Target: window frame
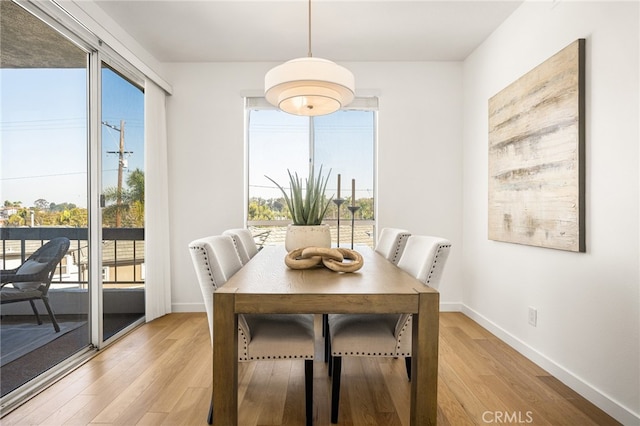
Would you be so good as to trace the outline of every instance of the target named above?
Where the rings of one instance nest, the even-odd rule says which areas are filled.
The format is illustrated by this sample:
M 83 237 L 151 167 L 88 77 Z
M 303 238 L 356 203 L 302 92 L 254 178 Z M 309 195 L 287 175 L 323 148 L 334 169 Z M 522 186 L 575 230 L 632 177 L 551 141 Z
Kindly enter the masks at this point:
M 278 110 L 274 106 L 268 103 L 264 97 L 258 97 L 246 96 L 245 101 L 245 169 L 244 222 L 247 228 L 269 226 L 282 227 L 291 223 L 291 219 L 261 220 L 249 220 L 250 186 L 250 114 L 252 110 Z M 371 226 L 373 230 L 373 241 L 375 241 L 375 235 L 377 227 L 377 162 L 378 142 L 378 97 L 373 96 L 369 97 L 356 97 L 352 103 L 339 111 L 373 111 L 373 156 L 372 169 L 373 195 L 374 203 L 373 207 L 374 213 L 374 219 L 355 219 L 358 225 L 365 226 Z M 314 166 L 315 156 L 315 142 L 314 117 L 309 117 L 309 163 Z M 337 226 L 338 220 L 325 218 L 323 222 L 333 227 Z M 345 190 L 350 188 L 350 182 L 347 186 L 346 179 L 343 175 L 343 185 Z M 344 226 L 345 219 L 341 216 L 341 226 Z

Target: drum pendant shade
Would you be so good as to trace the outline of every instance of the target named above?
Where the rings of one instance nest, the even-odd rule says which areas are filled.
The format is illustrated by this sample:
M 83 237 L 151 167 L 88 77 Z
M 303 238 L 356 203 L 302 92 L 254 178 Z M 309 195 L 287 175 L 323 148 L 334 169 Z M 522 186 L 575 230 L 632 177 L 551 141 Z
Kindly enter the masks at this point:
M 305 116 L 316 116 L 329 114 L 334 112 L 353 101 L 355 93 L 354 75 L 347 69 L 329 60 L 325 59 L 312 57 L 311 50 L 311 0 L 308 0 L 308 56 L 291 60 L 273 68 L 265 74 L 265 97 L 269 103 L 290 114 Z
M 338 110 L 353 101 L 355 92 L 354 76 L 349 70 L 331 61 L 325 59 L 312 57 L 305 57 L 291 60 L 273 68 L 265 76 L 265 96 L 268 102 L 288 113 L 305 116 L 315 116 L 329 114 Z

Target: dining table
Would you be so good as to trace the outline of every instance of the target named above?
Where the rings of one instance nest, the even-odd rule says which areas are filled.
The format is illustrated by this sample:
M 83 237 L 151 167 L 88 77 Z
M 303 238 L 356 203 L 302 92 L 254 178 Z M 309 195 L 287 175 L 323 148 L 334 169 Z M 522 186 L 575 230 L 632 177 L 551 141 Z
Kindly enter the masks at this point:
M 308 269 L 291 269 L 285 265 L 286 250 L 281 244 L 264 247 L 223 285 L 214 291 L 213 358 L 213 424 L 227 426 L 238 424 L 238 314 L 269 314 L 302 313 L 318 314 L 343 313 L 413 314 L 410 407 L 410 426 L 436 425 L 437 421 L 437 391 L 439 323 L 439 292 L 424 284 L 367 246 L 356 246 L 355 250 L 362 256 L 363 266 L 358 271 L 349 273 L 337 272 L 321 266 Z

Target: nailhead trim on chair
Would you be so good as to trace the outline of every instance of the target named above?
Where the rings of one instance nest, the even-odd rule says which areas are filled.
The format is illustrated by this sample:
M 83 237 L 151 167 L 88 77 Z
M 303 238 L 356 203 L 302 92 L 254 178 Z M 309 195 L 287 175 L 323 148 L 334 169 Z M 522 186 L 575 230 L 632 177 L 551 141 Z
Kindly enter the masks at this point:
M 393 257 L 391 258 L 392 263 L 397 264 L 398 260 L 399 260 L 399 256 L 401 253 L 401 248 L 404 249 L 405 244 L 402 243 L 407 239 L 412 235 L 408 233 L 402 233 L 398 235 L 398 239 Z
M 427 277 L 425 284 L 429 284 L 437 263 L 439 255 L 440 255 L 443 249 L 451 247 L 450 243 L 449 245 L 440 245 L 437 250 L 434 256 L 434 260 L 431 268 Z M 409 325 L 412 323 L 412 316 L 410 315 L 405 322 L 401 330 L 398 334 L 397 341 L 397 350 L 399 350 L 401 345 L 400 345 L 403 335 L 407 329 L 410 329 Z M 412 356 L 410 352 L 408 353 L 399 353 L 399 352 L 395 355 L 400 356 L 406 356 L 408 357 Z
M 291 356 L 271 356 L 255 357 L 251 357 L 243 360 L 251 360 L 278 359 L 313 359 L 313 357 L 311 356 L 293 355 Z
M 266 359 L 313 359 L 313 356 L 303 355 L 275 356 L 264 356 L 260 357 L 254 356 L 248 357 L 248 345 L 246 336 L 240 327 L 239 329 L 239 338 L 242 338 L 243 342 L 243 348 L 244 352 L 243 356 L 239 356 L 239 360 L 242 361 L 263 360 Z
M 411 352 L 405 353 L 398 352 L 401 350 L 400 349 L 401 345 L 400 344 L 405 331 L 410 328 L 409 326 L 412 322 L 412 317 L 413 316 L 409 315 L 403 326 L 401 330 L 398 334 L 397 341 L 397 348 L 396 346 L 397 352 L 396 356 L 411 356 Z
M 431 278 L 434 271 L 435 270 L 438 257 L 442 250 L 442 249 L 451 247 L 451 245 L 440 245 L 434 257 L 434 261 L 432 265 L 432 267 L 428 275 L 426 280 L 426 284 L 430 283 Z
M 248 345 L 247 338 L 245 334 L 240 327 L 238 330 L 239 338 L 241 338 L 243 342 L 243 356 L 239 356 L 239 360 L 248 360 Z
M 356 356 L 360 355 L 365 356 L 386 356 L 393 357 L 397 355 L 395 353 L 369 352 L 366 353 L 364 352 L 355 351 L 357 352 L 332 352 L 333 357 L 334 356 Z
M 258 360 L 263 359 L 313 359 L 313 356 L 303 355 L 280 356 L 276 357 L 275 356 L 259 357 L 248 357 L 248 345 L 247 338 L 245 334 L 239 326 L 238 331 L 239 339 L 242 339 L 243 345 L 243 354 L 239 354 L 239 360 L 242 361 Z M 201 251 L 204 258 L 205 264 L 207 266 L 208 274 L 215 289 L 217 289 L 217 285 L 215 282 L 213 275 L 211 271 L 209 259 L 208 259 L 206 250 L 202 247 L 192 247 L 193 250 Z
M 213 277 L 213 275 L 211 271 L 209 259 L 208 259 L 206 250 L 202 247 L 192 247 L 193 250 L 197 250 L 201 251 L 205 261 L 205 265 L 207 266 L 208 274 L 215 289 L 216 288 L 217 290 L 217 285 Z

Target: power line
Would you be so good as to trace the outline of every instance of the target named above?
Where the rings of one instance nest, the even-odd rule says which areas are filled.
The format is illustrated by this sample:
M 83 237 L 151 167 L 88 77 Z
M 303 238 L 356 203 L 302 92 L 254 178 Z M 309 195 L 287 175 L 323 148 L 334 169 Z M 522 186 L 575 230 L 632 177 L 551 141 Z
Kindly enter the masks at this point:
M 26 179 L 42 178 L 51 177 L 65 176 L 76 175 L 85 175 L 88 173 L 85 171 L 83 172 L 81 171 L 77 172 L 73 172 L 65 173 L 54 174 L 36 175 L 32 176 L 12 177 L 0 178 L 1 181 L 13 180 Z

